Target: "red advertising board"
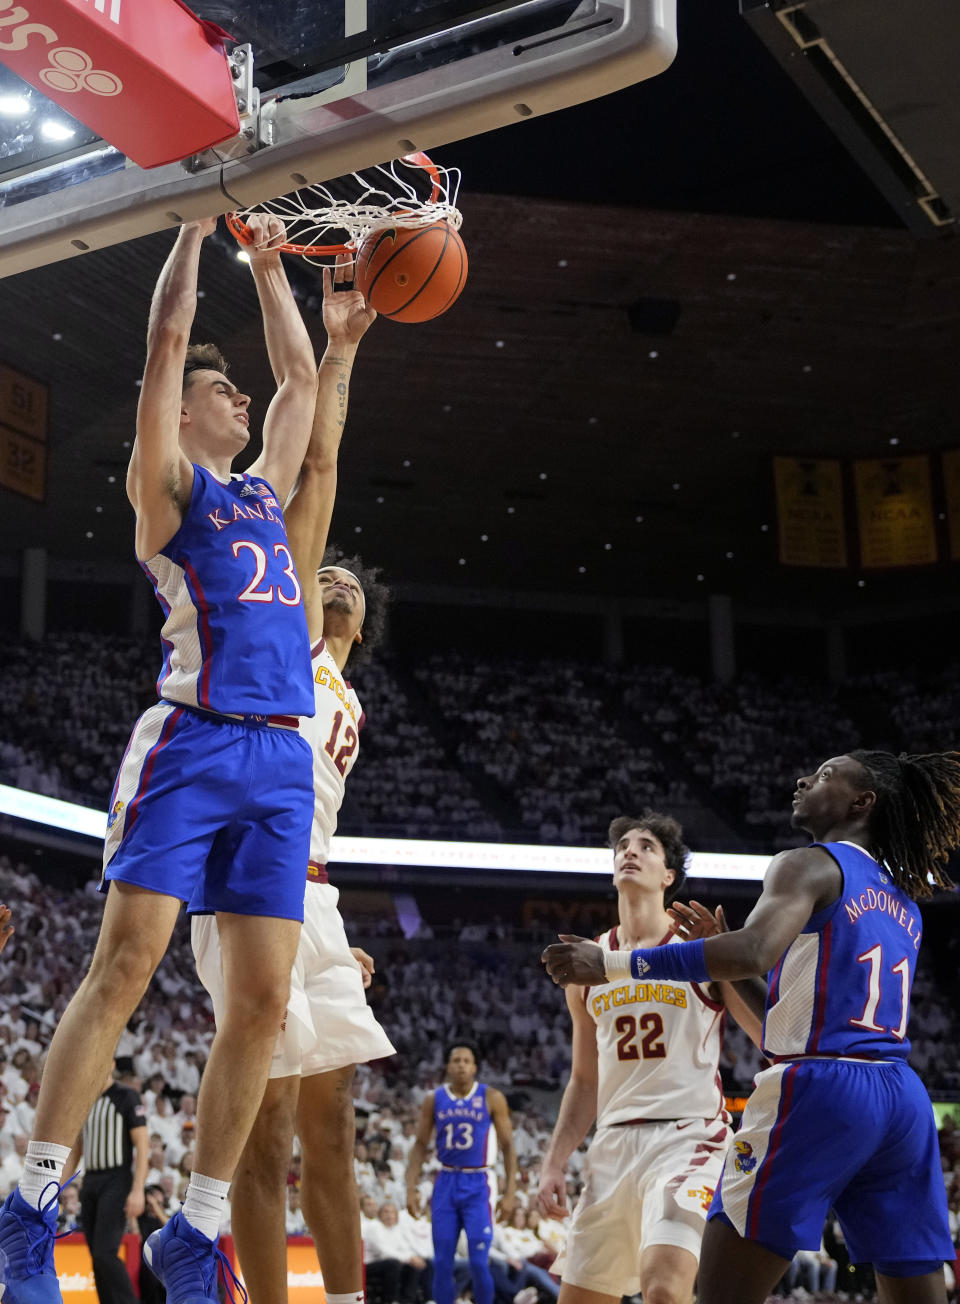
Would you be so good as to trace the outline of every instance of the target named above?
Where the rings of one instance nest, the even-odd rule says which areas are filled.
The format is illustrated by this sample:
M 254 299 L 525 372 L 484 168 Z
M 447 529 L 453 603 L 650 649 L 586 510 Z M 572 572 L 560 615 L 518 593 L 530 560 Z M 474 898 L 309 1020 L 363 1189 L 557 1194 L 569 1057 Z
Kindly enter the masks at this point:
M 178 0 L 22 0 L 0 23 L 0 61 L 140 166 L 150 168 L 181 159 L 238 134 L 239 122 L 233 84 L 223 46 L 224 35 L 214 25 L 203 22 Z

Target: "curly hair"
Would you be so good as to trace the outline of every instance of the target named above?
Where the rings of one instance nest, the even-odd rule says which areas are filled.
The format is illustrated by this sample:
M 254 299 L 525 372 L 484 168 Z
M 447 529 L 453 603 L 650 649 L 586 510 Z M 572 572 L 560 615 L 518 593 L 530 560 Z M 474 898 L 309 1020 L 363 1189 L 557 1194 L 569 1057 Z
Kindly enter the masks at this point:
M 953 850 L 960 846 L 960 752 L 900 755 L 882 751 L 856 750 L 847 754 L 859 764 L 870 787 L 876 792 L 877 801 L 868 819 L 867 829 L 876 859 L 885 865 L 898 886 L 914 900 L 931 896 L 934 888 L 948 890 L 956 887 L 943 868 Z
M 390 595 L 389 588 L 380 580 L 381 568 L 364 565 L 362 558 L 358 555 L 346 555 L 335 545 L 331 545 L 325 550 L 321 568 L 332 566 L 340 567 L 351 571 L 360 582 L 364 594 L 365 610 L 362 627 L 363 642 L 352 645 L 348 661 L 353 666 L 361 665 L 368 659 L 372 651 L 382 642 L 386 632 L 388 607 Z
M 183 392 L 187 390 L 193 382 L 194 373 L 200 370 L 210 370 L 217 371 L 225 375 L 229 365 L 217 346 L 211 343 L 193 344 L 188 347 L 185 360 L 183 378 Z
M 469 1039 L 460 1038 L 452 1040 L 445 1048 L 443 1059 L 444 1067 L 448 1064 L 455 1049 L 467 1049 L 472 1053 L 476 1064 L 479 1068 L 481 1057 L 477 1044 Z
M 671 904 L 681 890 L 686 876 L 686 863 L 691 851 L 683 842 L 683 829 L 679 822 L 671 816 L 645 809 L 640 817 L 620 816 L 612 821 L 608 830 L 608 844 L 614 849 L 625 834 L 636 828 L 653 834 L 663 846 L 666 867 L 674 870 L 674 880 L 664 890 L 663 903 L 665 907 Z

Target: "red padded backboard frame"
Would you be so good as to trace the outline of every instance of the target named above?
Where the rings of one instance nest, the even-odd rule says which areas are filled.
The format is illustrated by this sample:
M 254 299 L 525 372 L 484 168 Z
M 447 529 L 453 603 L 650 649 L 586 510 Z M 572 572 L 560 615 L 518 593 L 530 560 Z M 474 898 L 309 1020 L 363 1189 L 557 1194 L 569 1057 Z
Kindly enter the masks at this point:
M 239 122 L 233 85 L 223 45 L 225 34 L 197 17 L 179 0 L 12 0 L 0 6 L 0 61 L 140 166 L 150 168 L 182 159 L 238 134 Z

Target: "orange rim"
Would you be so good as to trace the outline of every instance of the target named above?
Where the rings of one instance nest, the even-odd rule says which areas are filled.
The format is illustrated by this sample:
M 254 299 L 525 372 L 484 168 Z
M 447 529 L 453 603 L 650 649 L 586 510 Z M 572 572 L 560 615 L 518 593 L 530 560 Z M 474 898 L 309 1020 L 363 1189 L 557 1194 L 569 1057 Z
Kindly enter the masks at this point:
M 289 242 L 274 247 L 276 251 L 314 257 L 333 257 L 340 254 L 353 252 L 346 243 L 318 245 L 308 245 Z M 426 153 L 419 151 L 403 156 L 401 161 L 420 168 L 429 176 L 431 183 L 431 193 L 426 203 L 434 203 L 443 193 L 438 169 Z M 236 212 L 228 212 L 225 216 L 228 227 L 241 246 L 249 246 L 252 242 L 252 237 L 248 226 Z M 390 215 L 402 221 L 404 210 L 400 210 Z

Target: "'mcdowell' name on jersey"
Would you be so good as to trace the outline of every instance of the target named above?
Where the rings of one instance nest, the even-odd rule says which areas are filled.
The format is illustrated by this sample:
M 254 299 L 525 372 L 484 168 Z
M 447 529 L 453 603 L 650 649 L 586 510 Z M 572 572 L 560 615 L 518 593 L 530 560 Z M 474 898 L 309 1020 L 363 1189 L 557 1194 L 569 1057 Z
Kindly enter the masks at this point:
M 857 923 L 865 913 L 876 911 L 887 915 L 902 927 L 913 941 L 914 949 L 919 949 L 921 937 L 915 926 L 915 919 L 907 910 L 896 895 L 880 889 L 875 891 L 871 886 L 856 897 L 852 896 L 843 903 L 850 923 Z

